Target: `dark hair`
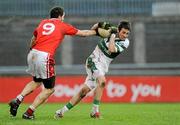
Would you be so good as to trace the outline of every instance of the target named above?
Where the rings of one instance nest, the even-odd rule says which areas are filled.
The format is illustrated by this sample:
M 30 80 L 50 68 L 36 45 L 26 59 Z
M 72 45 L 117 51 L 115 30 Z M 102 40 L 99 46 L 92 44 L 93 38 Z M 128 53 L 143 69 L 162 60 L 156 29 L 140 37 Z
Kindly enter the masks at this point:
M 130 23 L 127 21 L 121 21 L 119 25 L 118 24 L 118 28 L 119 32 L 122 28 L 127 29 L 130 31 L 131 30 Z
M 59 16 L 63 16 L 64 12 L 63 8 L 59 7 L 55 7 L 51 9 L 50 12 L 50 18 L 58 18 Z

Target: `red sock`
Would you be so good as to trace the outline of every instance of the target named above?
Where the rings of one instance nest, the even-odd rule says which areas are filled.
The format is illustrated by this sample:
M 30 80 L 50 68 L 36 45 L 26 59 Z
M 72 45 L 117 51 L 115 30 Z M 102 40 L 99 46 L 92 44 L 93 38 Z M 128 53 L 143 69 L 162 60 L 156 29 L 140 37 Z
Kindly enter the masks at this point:
M 27 115 L 32 115 L 34 112 L 35 111 L 30 108 L 28 108 L 26 112 L 29 114 Z

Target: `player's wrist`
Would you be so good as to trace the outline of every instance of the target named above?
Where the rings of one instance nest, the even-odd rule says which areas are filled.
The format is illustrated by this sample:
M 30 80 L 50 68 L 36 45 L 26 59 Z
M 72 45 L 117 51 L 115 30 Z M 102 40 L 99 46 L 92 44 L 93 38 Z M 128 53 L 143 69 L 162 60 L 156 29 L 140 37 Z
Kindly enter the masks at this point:
M 95 31 L 97 36 L 100 36 L 99 31 L 98 33 L 98 28 L 96 28 Z

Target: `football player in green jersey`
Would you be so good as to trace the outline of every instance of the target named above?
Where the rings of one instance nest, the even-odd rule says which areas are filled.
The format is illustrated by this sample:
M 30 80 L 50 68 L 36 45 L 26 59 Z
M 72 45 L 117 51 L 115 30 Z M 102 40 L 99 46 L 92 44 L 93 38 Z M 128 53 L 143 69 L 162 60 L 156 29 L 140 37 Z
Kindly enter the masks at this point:
M 99 104 L 103 93 L 103 89 L 105 88 L 106 80 L 105 75 L 108 71 L 109 65 L 115 58 L 116 57 L 126 49 L 128 48 L 129 44 L 128 35 L 129 37 L 130 29 L 130 23 L 127 21 L 121 21 L 117 28 L 117 30 L 112 30 L 111 35 L 107 38 L 102 39 L 98 44 L 90 56 L 87 58 L 86 63 L 86 68 L 87 76 L 85 82 L 79 92 L 71 98 L 71 100 L 63 107 L 55 112 L 55 118 L 61 118 L 65 115 L 63 114 L 68 111 L 81 101 L 86 95 L 88 93 L 93 90 L 94 90 L 94 99 L 92 109 L 90 116 L 93 118 L 100 118 Z M 108 28 L 112 28 L 111 26 Z

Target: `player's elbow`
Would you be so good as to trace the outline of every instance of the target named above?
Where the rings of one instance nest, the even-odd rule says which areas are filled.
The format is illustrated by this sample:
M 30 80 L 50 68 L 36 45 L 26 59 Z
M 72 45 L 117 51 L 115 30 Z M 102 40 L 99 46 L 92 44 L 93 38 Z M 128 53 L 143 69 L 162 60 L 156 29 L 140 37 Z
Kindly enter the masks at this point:
M 78 33 L 77 31 L 76 35 L 81 36 L 85 36 L 86 35 L 85 32 L 81 31 L 83 30 L 78 30 Z

